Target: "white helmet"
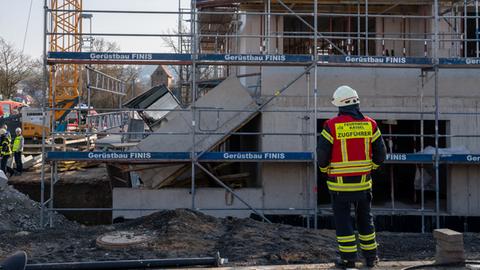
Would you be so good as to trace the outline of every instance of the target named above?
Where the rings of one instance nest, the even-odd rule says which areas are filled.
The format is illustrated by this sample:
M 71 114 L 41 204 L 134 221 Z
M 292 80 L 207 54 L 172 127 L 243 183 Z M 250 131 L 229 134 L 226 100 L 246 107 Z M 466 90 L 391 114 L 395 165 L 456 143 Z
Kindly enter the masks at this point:
M 356 91 L 350 87 L 346 85 L 344 85 L 337 88 L 333 95 L 332 102 L 332 104 L 336 106 L 336 107 L 340 107 L 347 106 L 360 103 L 359 97 Z
M 19 127 L 18 126 L 15 130 L 16 134 L 20 134 L 22 131 L 23 130 Z

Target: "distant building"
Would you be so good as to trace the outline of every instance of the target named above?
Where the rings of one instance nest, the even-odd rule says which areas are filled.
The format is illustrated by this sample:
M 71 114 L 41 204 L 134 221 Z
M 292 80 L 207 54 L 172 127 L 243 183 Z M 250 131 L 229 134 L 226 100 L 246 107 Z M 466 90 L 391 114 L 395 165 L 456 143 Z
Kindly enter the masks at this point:
M 159 65 L 151 75 L 150 77 L 151 79 L 151 87 L 153 87 L 161 85 L 165 85 L 169 88 L 172 88 L 174 81 L 174 77 L 168 67 L 163 65 Z

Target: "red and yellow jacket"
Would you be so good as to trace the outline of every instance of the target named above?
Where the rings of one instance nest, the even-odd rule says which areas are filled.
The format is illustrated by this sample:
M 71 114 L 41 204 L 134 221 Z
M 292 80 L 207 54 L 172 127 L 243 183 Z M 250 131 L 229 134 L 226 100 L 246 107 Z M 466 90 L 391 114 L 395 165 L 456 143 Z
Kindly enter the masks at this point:
M 358 191 L 367 190 L 372 187 L 372 183 L 370 175 L 371 171 L 377 169 L 384 160 L 386 153 L 385 146 L 376 122 L 372 119 L 361 114 L 353 115 L 350 113 L 340 111 L 340 114 L 336 117 L 326 121 L 319 140 L 317 152 L 318 162 L 321 172 L 328 174 L 329 179 L 327 182 L 329 189 L 333 191 Z

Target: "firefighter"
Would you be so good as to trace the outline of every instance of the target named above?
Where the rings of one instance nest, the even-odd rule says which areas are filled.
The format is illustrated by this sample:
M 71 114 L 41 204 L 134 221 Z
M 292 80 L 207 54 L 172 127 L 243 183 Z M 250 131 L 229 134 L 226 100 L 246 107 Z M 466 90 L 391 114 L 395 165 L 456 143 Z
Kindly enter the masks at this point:
M 5 130 L 6 132 L 5 134 L 9 141 L 10 140 L 11 142 L 11 134 L 9 130 L 8 131 L 8 127 L 7 124 L 4 123 L 1 128 Z
M 23 171 L 22 154 L 24 146 L 24 138 L 22 135 L 22 129 L 18 126 L 15 131 L 16 135 L 16 136 L 13 142 L 12 149 L 16 166 L 16 170 L 15 175 L 21 175 Z
M 348 86 L 339 86 L 334 93 L 332 102 L 339 110 L 338 116 L 331 119 L 326 122 L 319 138 L 317 151 L 319 168 L 322 174 L 326 174 L 327 184 L 331 197 L 336 229 L 336 235 L 340 257 L 336 263 L 340 268 L 354 268 L 357 256 L 358 246 L 363 254 L 367 267 L 373 267 L 378 263 L 377 248 L 373 218 L 371 213 L 372 189 L 371 171 L 377 169 L 383 162 L 386 156 L 386 149 L 383 139 L 375 121 L 361 113 L 359 106 L 360 100 L 356 91 Z M 358 245 L 350 213 L 352 204 L 354 206 L 358 233 Z
M 11 143 L 6 130 L 2 128 L 1 130 L 0 128 L 0 142 L 1 146 L 0 150 L 1 160 L 0 164 L 1 169 L 5 174 L 9 173 L 11 177 L 12 174 L 11 169 L 7 171 L 7 163 L 12 153 L 11 148 Z

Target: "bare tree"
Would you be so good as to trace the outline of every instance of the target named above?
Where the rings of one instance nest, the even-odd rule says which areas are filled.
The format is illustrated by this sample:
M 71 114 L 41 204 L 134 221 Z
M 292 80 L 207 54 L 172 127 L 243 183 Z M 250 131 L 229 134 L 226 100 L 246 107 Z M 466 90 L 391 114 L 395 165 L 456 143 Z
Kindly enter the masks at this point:
M 22 80 L 21 84 L 23 88 L 23 92 L 33 97 L 34 101 L 34 105 L 40 105 L 40 101 L 42 98 L 42 94 L 45 84 L 44 79 L 45 81 L 43 70 L 43 62 L 39 59 L 35 59 L 32 63 L 31 71 L 28 77 Z
M 183 36 L 185 33 L 189 33 L 189 29 L 183 26 L 181 32 L 178 31 L 178 29 L 171 29 L 166 31 L 166 34 L 171 35 L 162 37 L 162 40 L 165 46 L 175 53 L 191 53 L 191 37 L 187 37 Z M 202 66 L 197 68 L 197 79 L 203 80 L 216 79 L 215 70 L 215 66 Z M 182 81 L 184 83 L 190 81 L 190 75 L 191 71 L 186 67 L 171 65 L 170 67 L 175 73 L 177 82 Z
M 131 93 L 140 93 L 143 89 L 144 86 L 140 83 L 135 83 L 135 89 L 132 89 L 131 81 L 139 77 L 141 69 L 139 66 L 123 65 L 92 65 L 93 68 L 101 72 L 113 77 L 129 83 L 127 86 L 127 97 L 131 97 Z M 95 108 L 100 108 L 104 109 L 111 108 L 118 108 L 120 96 L 111 93 L 93 90 L 90 94 L 91 105 Z M 93 51 L 100 52 L 116 52 L 120 51 L 120 48 L 116 42 L 111 42 L 101 38 L 94 40 L 93 47 Z M 83 87 L 82 96 L 82 100 L 87 100 L 88 91 Z M 84 73 L 83 80 L 86 83 L 86 76 Z
M 24 55 L 20 52 L 15 49 L 13 45 L 7 42 L 2 38 L 0 36 L 0 92 L 5 100 L 6 99 L 11 98 L 15 92 L 17 84 L 28 77 L 30 75 L 32 67 L 32 62 L 28 57 Z

